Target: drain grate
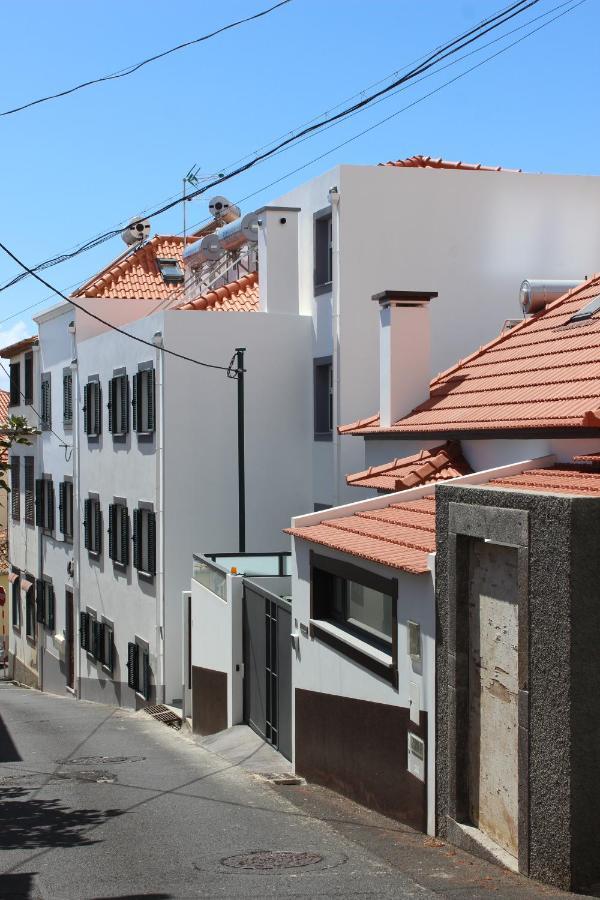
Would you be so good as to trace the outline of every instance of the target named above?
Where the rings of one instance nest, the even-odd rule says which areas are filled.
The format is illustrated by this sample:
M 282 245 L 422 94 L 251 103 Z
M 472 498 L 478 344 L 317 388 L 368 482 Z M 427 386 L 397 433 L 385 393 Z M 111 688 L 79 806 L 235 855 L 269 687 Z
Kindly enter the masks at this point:
M 140 762 L 146 759 L 142 756 L 84 756 L 86 757 L 60 759 L 55 761 L 61 765 L 79 765 L 83 766 L 90 765 L 109 765 L 120 764 L 130 762 Z
M 153 718 L 177 730 L 181 730 L 182 722 L 181 718 L 166 706 L 161 704 L 156 705 L 151 705 L 144 707 L 144 711 Z
M 23 785 L 32 787 L 47 784 L 55 784 L 67 781 L 75 781 L 79 783 L 114 783 L 117 779 L 115 774 L 103 769 L 95 769 L 64 772 L 58 772 L 49 774 L 41 773 L 25 773 L 0 778 L 0 786 Z
M 263 871 L 294 868 L 315 865 L 323 861 L 323 857 L 317 853 L 303 852 L 262 850 L 254 850 L 221 859 L 221 863 L 230 868 Z

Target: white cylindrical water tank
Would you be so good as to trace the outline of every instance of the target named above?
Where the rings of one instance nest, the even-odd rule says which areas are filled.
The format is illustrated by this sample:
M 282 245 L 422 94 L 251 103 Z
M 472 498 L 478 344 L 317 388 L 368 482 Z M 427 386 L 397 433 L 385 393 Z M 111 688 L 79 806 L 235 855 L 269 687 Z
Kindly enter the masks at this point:
M 225 196 L 214 196 L 209 202 L 209 212 L 218 220 L 225 223 L 230 223 L 241 217 L 241 211 L 239 207 L 233 204 Z
M 223 249 L 230 252 L 237 249 L 247 243 L 256 243 L 258 240 L 258 217 L 256 213 L 248 213 L 240 219 L 218 230 L 217 234 L 220 240 Z
M 206 262 L 215 261 L 219 259 L 223 253 L 224 249 L 217 234 L 213 233 L 204 237 L 185 248 L 183 255 L 184 265 L 194 268 Z
M 521 283 L 519 298 L 524 314 L 533 314 L 542 310 L 550 303 L 582 283 L 582 279 L 564 280 L 526 279 Z

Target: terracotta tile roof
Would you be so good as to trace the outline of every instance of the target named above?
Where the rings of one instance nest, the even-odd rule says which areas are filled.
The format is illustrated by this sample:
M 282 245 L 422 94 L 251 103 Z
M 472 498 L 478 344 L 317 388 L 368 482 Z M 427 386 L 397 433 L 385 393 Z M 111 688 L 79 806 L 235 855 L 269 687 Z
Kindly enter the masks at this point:
M 390 161 L 379 164 L 382 166 L 404 168 L 429 168 L 458 170 L 519 173 L 522 169 L 509 169 L 499 166 L 495 167 L 483 165 L 479 163 L 473 164 L 460 161 L 448 161 L 441 158 L 434 158 L 430 156 L 415 155 L 402 160 Z
M 258 272 L 252 272 L 228 284 L 204 294 L 192 301 L 179 306 L 178 309 L 185 310 L 226 311 L 242 311 L 247 312 L 258 311 L 259 303 Z
M 0 424 L 6 422 L 9 415 L 9 410 L 10 392 L 0 389 Z
M 32 336 L 0 349 L 0 358 L 11 358 L 27 350 L 32 348 L 38 344 L 38 336 Z
M 380 429 L 378 415 L 341 427 L 340 433 L 375 434 L 383 431 L 400 434 L 457 434 L 474 431 L 501 431 L 523 429 L 582 429 L 600 427 L 600 312 L 580 322 L 570 322 L 571 317 L 600 295 L 600 274 L 595 276 L 547 306 L 545 310 L 517 325 L 431 381 L 429 399 L 389 428 Z
M 365 471 L 346 476 L 347 485 L 376 489 L 381 492 L 395 492 L 468 474 L 472 471 L 461 450 L 459 442 L 447 442 L 443 445 L 427 450 L 423 450 L 414 455 L 395 459 L 388 463 L 370 468 Z
M 529 470 L 521 474 L 490 480 L 488 487 L 548 493 L 565 493 L 584 496 L 595 495 L 600 495 L 600 472 L 591 471 L 589 467 L 581 464 L 558 464 L 550 468 Z
M 392 504 L 382 509 L 365 510 L 354 515 L 326 520 L 317 525 L 286 529 L 288 534 L 368 560 L 416 574 L 422 574 L 428 571 L 428 554 L 435 550 L 435 498 L 431 496 L 409 502 Z
M 572 458 L 575 463 L 586 463 L 594 465 L 600 465 L 600 450 L 590 453 L 577 455 Z

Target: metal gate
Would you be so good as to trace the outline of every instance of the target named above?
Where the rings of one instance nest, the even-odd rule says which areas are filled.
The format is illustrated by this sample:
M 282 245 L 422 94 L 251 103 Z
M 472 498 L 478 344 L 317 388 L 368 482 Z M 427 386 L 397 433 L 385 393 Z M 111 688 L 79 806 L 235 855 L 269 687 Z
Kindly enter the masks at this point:
M 291 684 L 291 603 L 255 583 L 244 581 L 243 619 L 244 665 L 244 721 L 287 758 L 291 760 L 291 707 L 292 703 Z

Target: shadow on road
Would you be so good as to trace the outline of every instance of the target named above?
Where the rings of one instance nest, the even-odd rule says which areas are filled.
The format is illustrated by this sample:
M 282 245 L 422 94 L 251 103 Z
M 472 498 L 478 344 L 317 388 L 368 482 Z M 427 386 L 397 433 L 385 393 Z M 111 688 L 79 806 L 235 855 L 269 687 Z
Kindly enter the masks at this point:
M 23 788 L 15 787 L 0 791 L 0 850 L 71 847 L 98 843 L 86 836 L 85 831 L 103 824 L 106 820 L 122 814 L 120 810 L 69 809 L 57 800 L 29 799 L 29 792 Z M 2 875 L 2 888 L 4 888 L 4 879 L 9 876 Z
M 21 873 L 17 874 L 4 874 L 0 875 L 0 883 L 1 897 L 7 900 L 28 900 L 35 897 L 34 888 L 34 882 L 35 874 L 27 873 Z
M 2 717 L 0 715 L 0 763 L 5 762 L 14 762 L 21 761 L 22 757 L 20 756 L 9 732 L 5 725 Z

